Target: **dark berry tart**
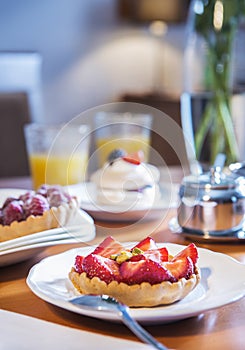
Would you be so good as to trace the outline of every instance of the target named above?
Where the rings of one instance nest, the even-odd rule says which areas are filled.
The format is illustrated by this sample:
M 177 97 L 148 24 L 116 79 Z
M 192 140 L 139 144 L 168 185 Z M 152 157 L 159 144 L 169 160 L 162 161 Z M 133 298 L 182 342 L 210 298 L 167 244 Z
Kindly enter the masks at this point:
M 7 198 L 0 209 L 0 242 L 6 241 L 12 239 L 45 230 L 54 228 L 65 225 L 75 214 L 78 208 L 78 203 L 76 198 L 71 196 L 67 193 L 64 190 L 61 186 L 55 186 L 43 185 L 36 191 L 28 191 L 16 198 L 11 197 Z

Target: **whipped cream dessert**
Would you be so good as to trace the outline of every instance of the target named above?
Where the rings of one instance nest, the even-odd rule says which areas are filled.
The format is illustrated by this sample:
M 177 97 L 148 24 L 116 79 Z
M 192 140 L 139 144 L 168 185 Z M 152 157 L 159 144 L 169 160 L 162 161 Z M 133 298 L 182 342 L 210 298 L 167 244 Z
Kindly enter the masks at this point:
M 160 176 L 158 169 L 154 166 L 140 161 L 140 159 L 134 156 L 126 155 L 105 163 L 103 167 L 92 174 L 91 181 L 97 186 L 97 202 L 103 204 L 113 206 L 127 207 L 127 209 L 132 208 L 148 208 L 152 206 L 156 200 L 160 197 L 160 193 L 158 184 Z

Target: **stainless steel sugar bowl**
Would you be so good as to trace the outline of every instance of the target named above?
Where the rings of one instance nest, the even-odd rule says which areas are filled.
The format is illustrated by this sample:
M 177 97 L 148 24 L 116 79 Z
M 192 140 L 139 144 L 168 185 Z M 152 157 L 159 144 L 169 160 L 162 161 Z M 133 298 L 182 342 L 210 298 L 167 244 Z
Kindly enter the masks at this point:
M 240 176 L 234 176 L 234 174 L 224 174 L 220 168 L 211 168 L 210 172 L 199 175 L 190 175 L 184 178 L 180 187 L 179 195 L 180 197 L 180 205 L 178 209 L 178 223 L 184 231 L 197 234 L 224 235 L 241 230 L 244 222 L 245 214 L 245 178 Z

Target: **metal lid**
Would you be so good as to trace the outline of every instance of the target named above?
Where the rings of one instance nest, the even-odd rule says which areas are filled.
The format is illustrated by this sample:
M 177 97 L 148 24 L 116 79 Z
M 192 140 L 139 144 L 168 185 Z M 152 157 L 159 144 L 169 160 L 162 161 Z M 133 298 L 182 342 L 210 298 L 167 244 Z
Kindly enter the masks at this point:
M 202 174 L 198 175 L 190 175 L 184 178 L 182 184 L 189 187 L 196 188 L 207 188 L 217 190 L 231 189 L 237 187 L 237 182 L 235 178 L 231 176 L 227 175 L 222 172 L 220 168 L 216 168 L 212 167 L 209 172 Z

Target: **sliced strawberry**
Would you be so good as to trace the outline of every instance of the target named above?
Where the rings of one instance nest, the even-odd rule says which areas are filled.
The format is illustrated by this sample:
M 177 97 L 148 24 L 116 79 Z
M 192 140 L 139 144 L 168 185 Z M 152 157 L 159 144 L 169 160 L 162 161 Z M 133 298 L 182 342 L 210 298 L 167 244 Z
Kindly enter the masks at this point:
M 128 154 L 127 155 L 122 157 L 123 160 L 133 164 L 138 165 L 142 162 L 144 161 L 144 152 L 140 150 L 140 151 L 135 152 Z
M 75 263 L 74 265 L 75 271 L 79 273 L 80 275 L 83 271 L 82 263 L 84 258 L 84 257 L 79 255 L 78 254 L 75 258 Z
M 198 253 L 196 245 L 193 243 L 190 244 L 176 255 L 173 257 L 171 261 L 175 261 L 180 259 L 181 258 L 186 257 L 190 257 L 193 263 L 193 264 L 197 264 L 196 263 L 198 259 Z
M 142 240 L 131 249 L 131 252 L 134 248 L 138 248 L 142 250 L 143 251 L 151 250 L 154 249 L 158 249 L 156 244 L 154 240 L 149 236 L 147 237 Z
M 186 256 L 188 257 L 183 257 L 177 260 L 164 263 L 165 268 L 168 270 L 175 279 L 176 281 L 183 277 L 187 279 L 194 273 L 194 266 L 192 261 L 190 257 Z
M 119 267 L 117 263 L 113 260 L 99 255 L 89 254 L 88 256 L 84 257 L 82 265 L 83 269 L 83 271 L 87 273 L 88 278 L 98 277 L 101 280 L 107 283 L 109 283 L 114 280 L 118 280 L 119 278 Z
M 123 250 L 125 250 L 125 248 L 117 241 L 112 237 L 110 236 L 108 236 L 97 246 L 93 252 L 93 254 L 101 255 L 101 256 L 105 257 L 109 257 L 114 254 L 118 254 Z
M 141 160 L 135 159 L 129 155 L 126 156 L 122 157 L 123 160 L 127 162 L 131 163 L 135 165 L 140 165 L 141 162 L 139 161 Z
M 169 260 L 169 253 L 166 247 L 161 247 L 163 248 L 158 248 L 158 250 L 160 254 L 160 258 L 161 262 L 164 262 Z
M 156 249 L 151 249 L 146 251 L 145 250 L 144 255 L 146 259 L 154 261 L 160 263 L 161 261 L 161 257 L 160 252 Z
M 167 248 L 163 247 L 163 248 L 154 249 L 150 249 L 144 252 L 144 256 L 148 259 L 155 261 L 159 263 L 167 261 L 169 256 Z
M 160 283 L 164 281 L 171 281 L 172 277 L 169 271 L 158 263 L 154 261 L 145 259 L 147 260 L 142 260 L 134 262 L 135 261 L 126 261 L 120 265 L 121 281 L 129 285 L 138 284 L 143 282 L 147 282 L 153 285 L 154 284 Z
M 130 261 L 134 262 L 142 260 L 146 260 L 146 256 L 143 254 L 136 254 L 138 255 L 134 255 L 128 260 L 126 261 Z

